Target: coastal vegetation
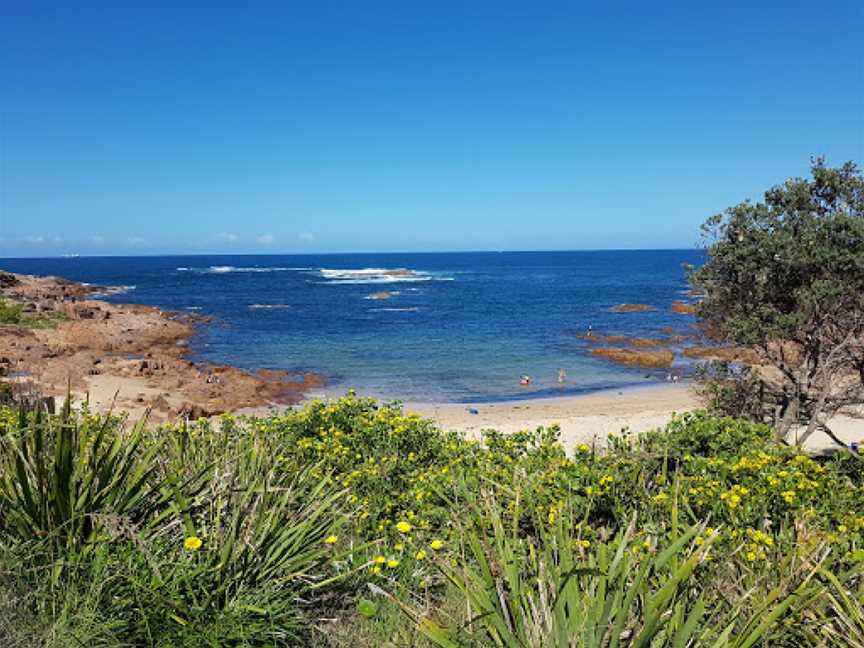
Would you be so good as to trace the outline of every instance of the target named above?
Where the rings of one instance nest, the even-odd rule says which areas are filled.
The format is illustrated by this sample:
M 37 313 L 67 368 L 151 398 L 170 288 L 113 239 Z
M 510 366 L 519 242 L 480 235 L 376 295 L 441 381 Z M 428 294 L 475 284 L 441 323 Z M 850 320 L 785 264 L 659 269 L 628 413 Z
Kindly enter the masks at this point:
M 156 427 L 66 406 L 55 416 L 27 408 L 0 407 L 0 632 L 9 646 L 123 645 L 666 646 L 858 646 L 864 638 L 864 463 L 846 450 L 820 460 L 774 442 L 769 426 L 696 412 L 675 417 L 665 429 L 639 436 L 611 436 L 605 453 L 582 444 L 568 457 L 552 427 L 507 436 L 489 430 L 480 441 L 437 429 L 431 421 L 350 393 L 346 397 L 263 418 L 222 417 Z
M 691 272 L 691 282 L 701 298 L 696 308 L 703 328 L 719 339 L 751 350 L 757 356 L 743 370 L 720 364 L 706 374 L 707 392 L 725 413 L 773 423 L 777 439 L 785 439 L 794 428 L 803 428 L 797 439 L 802 442 L 820 429 L 831 435 L 829 420 L 841 410 L 864 404 L 864 177 L 852 161 L 832 169 L 820 159 L 813 161 L 810 179 L 795 178 L 766 192 L 764 202 L 743 202 L 709 219 L 702 228 L 709 249 L 706 263 Z

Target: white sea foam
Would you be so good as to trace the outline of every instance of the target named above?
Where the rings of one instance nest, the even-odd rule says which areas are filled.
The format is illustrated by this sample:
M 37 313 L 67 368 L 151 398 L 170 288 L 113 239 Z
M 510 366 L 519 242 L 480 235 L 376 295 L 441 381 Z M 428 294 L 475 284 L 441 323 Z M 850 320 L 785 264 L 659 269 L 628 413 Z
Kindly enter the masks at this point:
M 136 285 L 120 285 L 118 286 L 108 286 L 97 292 L 92 293 L 91 296 L 96 297 L 101 297 L 108 296 L 125 294 L 136 289 Z
M 442 274 L 399 268 L 373 268 L 351 269 L 338 269 L 320 268 L 319 274 L 330 283 L 347 284 L 383 284 L 405 282 L 440 281 L 450 281 L 454 278 Z
M 247 305 L 249 309 L 271 309 L 275 310 L 280 309 L 288 309 L 292 307 L 287 304 L 256 304 Z
M 177 267 L 176 270 L 183 272 L 192 272 L 200 274 L 217 274 L 240 273 L 259 273 L 280 272 L 292 270 L 308 270 L 309 268 L 268 267 L 239 267 L 227 265 L 225 266 L 211 266 L 206 268 L 184 267 Z
M 370 312 L 416 312 L 421 309 L 418 307 L 392 307 L 388 308 L 371 308 L 367 310 Z

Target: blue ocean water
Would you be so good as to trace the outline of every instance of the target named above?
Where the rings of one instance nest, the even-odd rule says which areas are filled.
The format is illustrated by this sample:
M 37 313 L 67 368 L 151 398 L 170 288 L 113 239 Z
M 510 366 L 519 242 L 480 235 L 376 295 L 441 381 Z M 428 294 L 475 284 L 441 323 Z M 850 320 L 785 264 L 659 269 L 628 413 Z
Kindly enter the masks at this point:
M 145 303 L 176 311 L 193 311 L 213 318 L 190 343 L 194 359 L 244 367 L 325 373 L 334 392 L 354 387 L 363 393 L 412 401 L 488 401 L 556 395 L 664 381 L 668 372 L 624 367 L 587 354 L 587 344 L 578 338 L 591 324 L 595 332 L 657 337 L 666 325 L 686 334 L 693 319 L 669 311 L 671 302 L 688 298 L 683 263 L 700 264 L 704 254 L 697 250 L 386 254 L 99 257 L 35 259 L 0 259 L 0 268 L 10 271 L 63 277 L 96 284 L 128 286 L 127 293 L 106 297 L 109 301 Z M 641 302 L 654 307 L 650 312 L 620 314 L 610 310 L 618 303 Z M 529 374 L 534 381 L 527 388 L 519 385 L 520 374 Z M 389 299 L 375 300 L 370 295 L 384 290 L 393 294 Z M 568 380 L 561 386 L 557 381 L 559 367 L 565 369 Z

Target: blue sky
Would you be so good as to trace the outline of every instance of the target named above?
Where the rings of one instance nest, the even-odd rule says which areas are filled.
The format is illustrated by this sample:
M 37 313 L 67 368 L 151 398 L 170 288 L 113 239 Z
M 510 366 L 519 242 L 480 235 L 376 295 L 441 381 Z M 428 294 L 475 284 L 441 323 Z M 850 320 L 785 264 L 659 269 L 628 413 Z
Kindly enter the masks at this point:
M 231 10 L 211 3 L 36 2 L 6 3 L 0 18 L 0 256 L 249 252 L 308 252 L 691 247 L 698 242 L 698 225 L 708 216 L 790 176 L 806 174 L 810 155 L 825 155 L 830 163 L 864 159 L 864 2 L 594 3 L 507 2 L 425 3 L 233 3 Z

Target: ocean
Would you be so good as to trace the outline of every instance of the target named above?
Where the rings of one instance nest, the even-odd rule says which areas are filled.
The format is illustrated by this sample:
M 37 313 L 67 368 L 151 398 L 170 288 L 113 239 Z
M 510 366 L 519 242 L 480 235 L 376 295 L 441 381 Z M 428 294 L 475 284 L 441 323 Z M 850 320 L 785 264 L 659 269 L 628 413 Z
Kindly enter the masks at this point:
M 578 337 L 591 326 L 596 333 L 660 338 L 664 326 L 686 335 L 694 318 L 669 311 L 672 301 L 689 299 L 683 263 L 700 264 L 705 253 L 697 250 L 648 250 L 642 251 L 504 252 L 402 254 L 256 255 L 49 258 L 45 259 L 0 259 L 0 269 L 30 274 L 56 275 L 88 283 L 125 287 L 125 291 L 104 297 L 109 301 L 142 303 L 212 317 L 190 342 L 191 359 L 255 369 L 268 368 L 325 374 L 334 393 L 353 388 L 364 394 L 416 402 L 487 402 L 571 394 L 664 382 L 669 372 L 626 367 L 589 355 L 587 343 Z M 616 313 L 611 309 L 618 304 L 636 302 L 652 306 L 648 312 Z M 532 377 L 528 387 L 518 384 L 522 373 Z M 567 382 L 558 383 L 558 369 L 566 370 Z M 686 370 L 685 360 L 675 360 Z

